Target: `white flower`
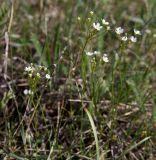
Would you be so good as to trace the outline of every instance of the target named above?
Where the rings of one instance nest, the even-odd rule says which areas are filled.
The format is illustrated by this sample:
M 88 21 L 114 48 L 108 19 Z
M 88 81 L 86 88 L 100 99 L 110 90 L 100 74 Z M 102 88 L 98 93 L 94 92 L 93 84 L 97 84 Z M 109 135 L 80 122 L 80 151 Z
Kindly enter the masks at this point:
M 137 35 L 141 35 L 141 32 L 138 30 L 134 29 L 134 33 Z
M 26 95 L 33 95 L 33 91 L 26 89 L 22 92 Z
M 80 21 L 82 19 L 79 17 L 77 17 L 77 20 Z
M 98 23 L 93 23 L 93 27 L 98 31 L 100 31 L 102 29 L 102 25 L 101 27 L 100 23 L 96 22 Z
M 95 13 L 92 11 L 90 11 L 90 14 L 93 15 Z
M 42 66 L 40 65 L 38 65 L 39 69 L 42 69 Z
M 26 96 L 29 92 L 26 88 L 23 92 Z
M 145 31 L 147 34 L 151 34 L 151 30 L 150 29 L 146 29 Z
M 107 30 L 111 30 L 110 26 L 107 26 L 106 28 Z
M 44 71 L 47 71 L 49 69 L 46 67 L 44 67 Z
M 109 25 L 109 21 L 108 23 L 105 19 L 102 19 L 102 21 L 103 25 L 107 25 L 105 26 Z
M 94 51 L 94 55 L 97 55 L 101 53 L 98 51 Z
M 28 89 L 28 94 L 31 95 L 35 94 L 32 92 L 34 91 L 29 90 Z
M 124 31 L 124 29 L 120 27 L 117 27 L 115 30 L 116 33 L 118 34 L 122 34 Z
M 31 73 L 27 75 L 30 76 L 28 77 L 32 78 L 32 73 Z
M 46 76 L 46 79 L 50 80 L 49 79 L 51 78 L 49 74 L 46 74 L 45 78 Z
M 40 78 L 40 73 L 35 74 L 38 75 L 36 76 Z
M 102 58 L 104 62 L 107 62 L 105 63 L 109 62 L 109 60 L 106 54 L 104 54 Z
M 128 37 L 127 39 L 127 36 L 124 36 L 122 37 L 121 38 L 122 41 L 127 41 Z
M 137 43 L 137 38 L 133 36 L 132 37 L 131 35 L 130 40 L 135 43 L 136 41 Z
M 26 66 L 24 70 L 27 72 L 28 72 L 32 71 L 32 67 L 28 66 L 27 68 Z
M 156 34 L 153 34 L 153 37 L 156 38 Z
M 95 53 L 91 52 L 86 52 L 87 57 L 88 56 L 91 56 Z
M 91 18 L 88 18 L 89 23 L 91 20 Z

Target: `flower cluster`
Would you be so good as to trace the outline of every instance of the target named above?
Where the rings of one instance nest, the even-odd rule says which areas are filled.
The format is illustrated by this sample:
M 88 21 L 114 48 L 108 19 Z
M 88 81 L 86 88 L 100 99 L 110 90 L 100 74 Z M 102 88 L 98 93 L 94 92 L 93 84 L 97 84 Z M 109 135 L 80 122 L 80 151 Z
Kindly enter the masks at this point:
M 126 31 L 121 27 L 116 27 L 114 30 L 114 31 L 120 39 L 121 41 L 125 42 L 129 40 L 129 41 L 134 43 L 137 42 L 137 36 L 140 36 L 141 35 L 141 31 L 140 31 L 136 29 L 134 29 L 134 35 L 133 35 L 129 37 L 128 38 L 127 33 L 123 33 Z M 104 29 L 108 30 L 112 30 L 113 32 L 113 29 L 111 29 L 110 23 L 103 18 L 102 20 L 101 18 L 101 23 L 99 22 L 94 22 L 93 25 L 94 30 L 99 31 L 104 28 Z
M 26 95 L 30 95 L 29 96 L 34 94 L 32 90 L 28 89 L 30 90 L 26 89 L 22 92 Z
M 86 52 L 86 55 L 91 56 L 95 55 L 99 55 L 101 53 L 99 51 L 96 51 L 92 52 Z
M 101 26 L 100 22 L 94 22 L 93 24 L 93 28 L 98 31 L 99 31 L 103 28 L 106 28 L 106 30 L 110 30 L 112 28 L 109 26 L 109 22 L 104 19 L 101 19 L 102 24 Z
M 101 53 L 98 51 L 89 52 L 91 51 L 85 53 L 87 54 L 85 55 L 89 56 L 100 55 L 101 57 Z M 107 54 L 103 54 L 102 59 L 103 61 L 107 63 L 108 61 L 109 63 L 109 60 Z
M 141 31 L 134 29 L 134 35 L 133 35 L 128 38 L 127 34 L 126 32 L 124 36 L 122 36 L 120 35 L 124 33 L 124 29 L 120 27 L 117 27 L 115 30 L 116 34 L 119 36 L 120 36 L 121 41 L 124 41 L 125 42 L 129 40 L 134 43 L 137 42 L 137 37 L 135 37 L 141 35 Z
M 133 36 L 133 35 L 128 38 L 127 35 L 127 34 L 126 32 L 124 36 L 121 36 L 121 40 L 125 42 L 129 40 L 134 43 L 137 42 L 137 36 L 136 38 L 137 35 L 141 35 L 141 32 L 138 30 L 134 29 L 134 34 L 135 36 Z M 117 27 L 115 31 L 117 35 L 120 35 L 124 33 L 124 29 L 120 27 Z
M 25 70 L 25 74 L 27 75 L 28 81 L 28 82 L 30 89 L 25 89 L 24 92 L 25 95 L 30 95 L 28 96 L 34 95 L 34 94 L 36 91 L 39 85 L 41 86 L 39 87 L 43 86 L 41 85 L 42 83 L 45 87 L 45 85 L 51 78 L 51 77 L 48 71 L 47 67 L 39 65 L 35 65 L 31 63 L 28 67 L 27 65 L 24 70 Z
M 25 69 L 24 69 L 27 74 L 28 74 L 29 78 L 34 78 L 32 77 L 36 78 L 34 77 L 39 78 L 46 78 L 48 80 L 52 79 L 51 78 L 50 73 L 49 75 L 47 67 L 39 65 L 35 65 L 31 63 L 30 65 L 25 67 Z
M 142 34 L 142 31 L 139 30 L 135 28 L 134 27 L 133 31 L 126 31 L 123 27 L 119 26 L 115 26 L 108 21 L 107 19 L 103 18 L 100 20 L 99 21 L 95 20 L 94 19 L 93 14 L 94 16 L 94 12 L 92 11 L 91 10 L 90 15 L 86 24 L 87 24 L 87 27 L 88 31 L 86 36 L 88 41 L 87 40 L 87 44 L 90 39 L 91 39 L 98 33 L 103 30 L 107 32 L 108 34 L 110 33 L 115 36 L 120 43 L 120 49 L 124 49 L 127 45 L 127 44 L 136 43 L 139 38 Z M 108 55 L 106 54 L 102 54 L 101 52 L 97 51 L 88 51 L 88 50 L 85 52 L 88 57 L 92 57 L 91 60 L 91 63 L 93 64 L 92 62 L 97 61 L 99 60 L 99 56 L 101 61 L 108 63 L 109 61 Z M 78 17 L 79 20 L 82 20 L 80 19 L 82 18 Z M 84 51 L 86 46 L 85 46 L 83 51 Z M 156 38 L 156 33 L 155 36 Z M 107 53 L 106 51 L 105 53 Z

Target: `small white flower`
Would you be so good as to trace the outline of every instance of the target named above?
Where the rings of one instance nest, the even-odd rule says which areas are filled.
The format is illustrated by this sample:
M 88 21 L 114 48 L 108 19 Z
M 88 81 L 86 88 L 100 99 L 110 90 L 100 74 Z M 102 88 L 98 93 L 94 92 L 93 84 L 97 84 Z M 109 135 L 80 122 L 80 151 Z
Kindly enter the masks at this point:
M 153 34 L 153 37 L 156 38 L 156 34 Z
M 127 39 L 127 36 L 124 36 L 122 37 L 121 38 L 122 41 L 127 41 L 128 37 Z
M 131 35 L 130 40 L 135 43 L 136 41 L 137 43 L 137 38 L 133 36 L 132 37 Z
M 98 51 L 94 51 L 94 55 L 97 55 L 101 53 Z
M 118 34 L 122 34 L 124 31 L 124 29 L 120 27 L 117 27 L 115 30 L 116 33 Z
M 37 67 L 41 70 L 44 68 L 42 67 L 44 66 L 40 65 Z
M 93 15 L 95 13 L 92 11 L 90 11 L 90 14 Z
M 28 94 L 31 95 L 35 94 L 32 92 L 34 91 L 29 90 L 28 89 Z
M 95 53 L 91 52 L 86 52 L 87 57 L 88 56 L 91 56 Z
M 147 34 L 151 34 L 151 30 L 150 29 L 146 29 L 145 31 Z
M 23 92 L 26 96 L 29 92 L 26 88 Z
M 32 73 L 31 73 L 27 75 L 30 76 L 28 77 L 32 78 Z
M 23 69 L 27 72 L 28 71 L 28 67 L 25 67 L 25 69 Z
M 106 54 L 104 54 L 102 58 L 104 62 L 107 62 L 105 63 L 109 62 L 109 60 Z
M 108 23 L 105 19 L 102 19 L 102 21 L 103 25 L 107 25 L 105 26 L 109 25 L 109 21 Z
M 49 69 L 46 67 L 44 67 L 44 71 L 47 71 Z
M 96 22 L 98 23 L 93 23 L 93 27 L 98 31 L 100 31 L 102 29 L 102 25 L 101 27 L 100 23 Z
M 77 17 L 77 20 L 80 21 L 82 19 L 79 17 Z
M 27 72 L 28 72 L 32 71 L 32 67 L 28 66 L 27 68 L 26 66 L 24 70 Z
M 110 26 L 107 26 L 106 28 L 107 30 L 111 30 Z
M 141 32 L 138 30 L 134 29 L 135 36 L 136 35 L 141 35 Z
M 33 95 L 33 91 L 26 89 L 22 92 L 26 95 Z
M 38 75 L 36 76 L 40 78 L 40 73 L 35 74 Z
M 88 18 L 89 23 L 91 20 L 91 18 Z
M 49 79 L 51 78 L 49 74 L 46 74 L 45 78 L 46 76 L 46 79 L 50 80 Z

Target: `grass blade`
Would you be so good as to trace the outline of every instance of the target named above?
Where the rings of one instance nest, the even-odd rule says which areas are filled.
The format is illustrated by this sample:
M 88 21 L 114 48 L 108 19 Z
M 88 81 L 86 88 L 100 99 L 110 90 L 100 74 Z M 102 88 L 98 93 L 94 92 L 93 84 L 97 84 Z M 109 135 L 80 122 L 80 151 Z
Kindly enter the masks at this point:
M 93 132 L 96 144 L 96 150 L 97 160 L 100 160 L 100 156 L 99 145 L 97 134 L 96 128 L 92 117 L 89 111 L 85 108 L 84 107 L 85 112 L 86 112 L 90 122 Z
M 145 138 L 139 142 L 132 145 L 123 152 L 119 157 L 119 159 L 134 149 L 143 143 L 151 138 L 152 137 L 147 137 Z

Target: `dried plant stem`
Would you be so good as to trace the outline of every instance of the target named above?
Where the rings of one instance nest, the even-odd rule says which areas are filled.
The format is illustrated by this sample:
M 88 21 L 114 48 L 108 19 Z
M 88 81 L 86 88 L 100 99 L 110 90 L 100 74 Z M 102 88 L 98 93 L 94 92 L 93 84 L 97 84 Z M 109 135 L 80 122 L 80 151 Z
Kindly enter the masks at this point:
M 14 5 L 13 0 L 11 1 L 12 3 L 10 15 L 10 18 L 7 31 L 5 33 L 5 44 L 6 42 L 5 52 L 4 67 L 4 78 L 7 79 L 7 72 L 8 60 L 9 46 L 9 33 L 10 33 L 13 20 L 14 10 Z
M 59 125 L 61 116 L 61 112 L 60 103 L 58 106 L 58 114 L 57 118 L 56 131 L 54 140 L 52 146 L 51 146 L 49 154 L 47 160 L 51 160 L 51 157 L 53 153 L 55 144 L 56 144 L 57 140 L 58 133 L 59 129 Z
M 5 52 L 4 67 L 4 78 L 7 79 L 7 67 L 8 61 L 7 63 L 8 59 L 8 55 L 9 45 L 9 39 L 8 32 L 5 32 L 5 41 L 6 45 Z

